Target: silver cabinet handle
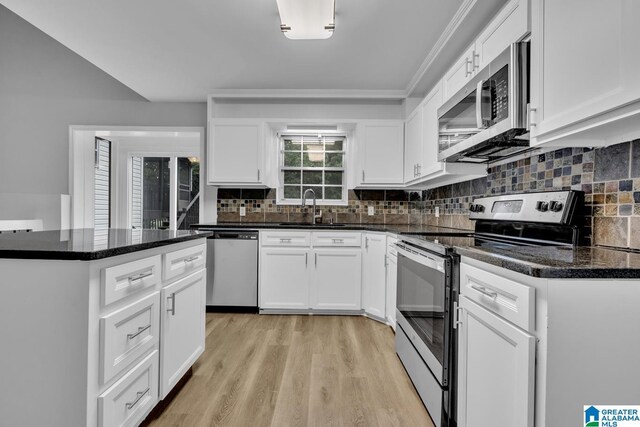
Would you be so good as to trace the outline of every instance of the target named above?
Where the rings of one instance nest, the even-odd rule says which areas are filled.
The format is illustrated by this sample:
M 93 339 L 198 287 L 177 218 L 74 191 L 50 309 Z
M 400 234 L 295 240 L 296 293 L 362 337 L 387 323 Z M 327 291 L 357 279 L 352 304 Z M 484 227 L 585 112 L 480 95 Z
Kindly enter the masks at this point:
M 260 169 L 258 169 L 257 174 L 257 181 L 260 181 L 261 172 Z
M 417 167 L 418 172 L 417 173 L 418 176 L 421 176 L 421 164 L 418 164 Z
M 385 268 L 388 267 L 388 256 L 386 253 L 384 256 L 384 264 Z
M 139 281 L 143 279 L 152 275 L 153 275 L 153 271 L 149 271 L 149 272 L 137 274 L 138 275 L 129 276 L 128 279 L 129 283 L 132 284 L 133 284 L 133 282 Z
M 454 317 L 453 322 L 453 326 L 452 324 L 453 329 L 458 329 L 458 326 L 460 326 L 464 323 L 460 320 L 461 318 L 461 313 L 463 309 L 463 308 L 458 306 L 458 303 L 454 302 L 453 303 L 453 313 Z
M 280 238 L 280 242 L 283 243 L 289 243 L 293 240 L 290 238 Z
M 308 265 L 308 253 L 305 253 L 305 267 L 309 266 Z
M 142 392 L 137 392 L 137 396 L 135 400 L 133 402 L 127 403 L 126 404 L 126 408 L 128 409 L 132 409 L 142 398 L 145 395 L 150 391 L 150 388 L 148 388 Z
M 491 291 L 489 290 L 485 287 L 472 284 L 471 288 L 481 293 L 486 296 L 487 296 L 491 298 L 496 298 L 498 294 L 497 292 Z
M 528 111 L 529 127 L 534 127 L 538 124 L 536 124 L 536 120 L 534 118 L 537 111 L 537 109 L 536 108 L 532 108 L 529 103 L 528 107 L 527 105 Z
M 344 243 L 344 239 L 332 239 L 332 242 L 335 243 Z
M 171 315 L 175 316 L 175 293 L 173 293 L 167 297 L 168 301 L 170 299 L 172 303 L 170 308 L 166 309 L 168 310 L 166 311 L 171 313 Z
M 144 327 L 138 327 L 138 331 L 135 333 L 131 334 L 127 334 L 127 339 L 130 340 L 138 336 L 145 331 L 151 328 L 152 325 L 150 324 Z
M 365 248 L 368 248 L 369 247 L 369 243 L 368 245 L 369 238 L 367 237 L 365 237 Z
M 317 268 L 318 259 L 318 255 L 317 253 L 313 254 L 315 255 L 315 267 Z
M 472 73 L 472 72 L 469 68 L 470 64 L 471 66 L 472 64 L 468 57 L 466 58 L 465 59 L 465 77 L 469 77 Z
M 362 182 L 365 182 L 365 172 L 366 171 L 362 170 Z
M 186 263 L 188 263 L 196 260 L 200 257 L 196 256 L 190 256 L 192 257 L 185 258 L 183 261 Z
M 475 49 L 472 54 L 472 72 L 480 68 L 479 57 L 480 56 L 477 52 L 476 54 Z M 476 64 L 476 60 L 477 58 L 478 62 Z

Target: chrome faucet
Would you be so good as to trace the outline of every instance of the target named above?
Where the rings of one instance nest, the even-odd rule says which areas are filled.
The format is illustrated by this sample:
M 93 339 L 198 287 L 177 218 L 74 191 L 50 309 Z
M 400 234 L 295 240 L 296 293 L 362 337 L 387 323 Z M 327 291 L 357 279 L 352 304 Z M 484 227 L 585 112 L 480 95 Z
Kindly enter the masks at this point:
M 313 203 L 312 220 L 312 224 L 315 225 L 316 223 L 316 219 L 322 216 L 322 212 L 320 212 L 317 216 L 316 211 L 316 195 L 314 190 L 310 188 L 308 188 L 304 193 L 302 199 L 302 205 L 303 209 L 306 205 L 306 200 L 308 191 L 309 193 L 310 191 L 313 196 Z

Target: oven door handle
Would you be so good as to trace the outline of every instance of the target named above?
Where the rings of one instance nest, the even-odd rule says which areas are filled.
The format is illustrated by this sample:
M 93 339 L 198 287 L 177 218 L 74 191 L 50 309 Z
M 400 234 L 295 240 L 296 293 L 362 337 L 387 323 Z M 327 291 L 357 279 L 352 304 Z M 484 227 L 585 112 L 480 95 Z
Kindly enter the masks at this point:
M 398 255 L 401 255 L 429 268 L 436 270 L 443 273 L 445 272 L 445 260 L 438 257 L 432 256 L 424 252 L 411 248 L 399 243 L 395 243 L 394 245 L 398 252 Z

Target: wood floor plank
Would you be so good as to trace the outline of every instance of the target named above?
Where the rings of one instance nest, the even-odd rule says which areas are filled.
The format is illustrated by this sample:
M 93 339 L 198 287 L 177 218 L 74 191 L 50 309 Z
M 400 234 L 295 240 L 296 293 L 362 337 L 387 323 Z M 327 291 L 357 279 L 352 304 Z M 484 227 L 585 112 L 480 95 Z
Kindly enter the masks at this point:
M 235 314 L 208 313 L 206 321 L 206 350 L 193 367 L 193 375 L 157 418 L 145 421 L 145 425 L 154 427 L 265 426 L 281 427 L 298 426 L 382 426 L 434 426 L 395 353 L 394 334 L 388 326 L 360 316 L 318 316 Z

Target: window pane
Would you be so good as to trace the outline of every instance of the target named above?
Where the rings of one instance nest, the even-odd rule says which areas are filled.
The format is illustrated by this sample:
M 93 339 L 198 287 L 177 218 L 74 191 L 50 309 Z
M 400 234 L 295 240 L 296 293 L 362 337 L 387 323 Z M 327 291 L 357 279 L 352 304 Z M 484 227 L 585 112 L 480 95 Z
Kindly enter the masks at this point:
M 303 183 L 306 184 L 322 184 L 322 171 L 304 171 L 303 174 Z
M 303 186 L 303 192 L 307 190 L 307 189 L 311 189 L 314 190 L 317 199 L 322 199 L 322 187 L 320 186 Z M 310 193 L 306 196 L 311 197 Z
M 305 139 L 304 146 L 304 151 L 322 151 L 324 150 L 323 145 L 321 140 L 312 140 L 307 142 Z
M 323 153 L 306 152 L 304 153 L 303 166 L 306 167 L 322 167 L 323 165 Z
M 342 167 L 343 163 L 343 154 L 341 153 L 326 153 L 325 156 L 326 163 L 325 164 L 326 167 Z
M 301 197 L 301 187 L 299 186 L 286 186 L 285 184 L 284 189 L 284 198 L 291 199 L 300 199 Z
M 339 140 L 341 141 L 329 141 L 325 142 L 325 150 L 328 151 L 342 151 L 343 149 L 343 141 Z
M 326 172 L 325 173 L 325 185 L 342 185 L 343 181 L 343 172 L 340 172 L 328 171 Z
M 340 200 L 342 197 L 342 187 L 325 187 L 325 190 L 324 199 L 331 200 Z
M 301 145 L 298 141 L 297 143 L 290 139 L 285 139 L 284 142 L 284 150 L 291 151 L 301 151 Z
M 289 152 L 285 152 L 284 155 L 284 166 L 287 167 L 300 167 L 301 165 L 301 153 Z
M 284 184 L 300 184 L 301 182 L 301 172 L 299 171 L 284 171 Z

